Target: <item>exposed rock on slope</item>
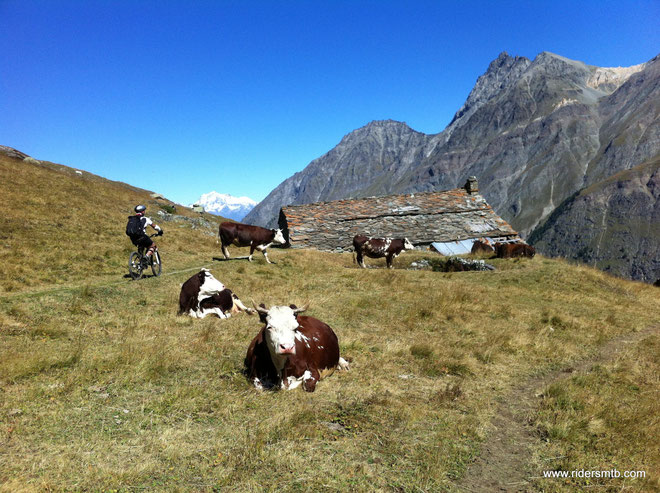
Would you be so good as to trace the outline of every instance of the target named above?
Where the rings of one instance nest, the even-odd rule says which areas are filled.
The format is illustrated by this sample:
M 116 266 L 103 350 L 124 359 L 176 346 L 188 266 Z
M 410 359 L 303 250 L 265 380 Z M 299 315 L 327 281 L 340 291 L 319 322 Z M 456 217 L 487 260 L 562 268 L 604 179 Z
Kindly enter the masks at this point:
M 545 52 L 532 60 L 500 54 L 477 81 L 465 103 L 442 134 L 428 135 L 416 132 L 403 123 L 388 121 L 373 122 L 349 134 L 333 149 L 281 184 L 244 219 L 249 223 L 274 226 L 280 206 L 394 193 L 452 189 L 463 182 L 467 176 L 474 175 L 479 178 L 482 193 L 497 212 L 525 237 L 541 226 L 561 204 L 584 188 L 645 162 L 658 163 L 652 159 L 660 153 L 660 62 L 658 57 L 644 64 L 623 68 L 600 68 Z M 630 261 L 628 275 L 639 277 L 639 268 Z M 566 255 L 574 257 L 583 246 L 575 244 Z M 553 250 L 540 247 L 543 253 L 554 254 Z
M 660 172 L 660 157 L 629 170 L 620 172 L 577 193 L 556 209 L 544 226 L 535 231 L 530 239 L 539 248 L 557 255 L 574 258 L 621 276 L 627 276 L 648 282 L 657 281 L 660 270 Z

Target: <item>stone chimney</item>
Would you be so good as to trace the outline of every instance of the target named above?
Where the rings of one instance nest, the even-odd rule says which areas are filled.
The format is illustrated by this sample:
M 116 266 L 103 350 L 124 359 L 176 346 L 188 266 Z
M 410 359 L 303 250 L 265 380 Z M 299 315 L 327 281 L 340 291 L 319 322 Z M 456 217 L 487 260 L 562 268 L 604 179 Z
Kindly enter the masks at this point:
M 468 193 L 469 194 L 475 194 L 479 192 L 477 178 L 474 176 L 470 176 L 466 182 L 464 186 L 464 187 Z

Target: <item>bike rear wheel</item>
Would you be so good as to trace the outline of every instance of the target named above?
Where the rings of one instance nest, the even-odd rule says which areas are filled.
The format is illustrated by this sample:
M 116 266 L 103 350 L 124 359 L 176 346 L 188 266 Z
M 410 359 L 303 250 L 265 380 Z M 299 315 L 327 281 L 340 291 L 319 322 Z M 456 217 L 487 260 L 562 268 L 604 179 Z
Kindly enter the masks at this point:
M 143 274 L 142 259 L 142 255 L 138 252 L 134 252 L 130 254 L 129 263 L 129 273 L 132 279 L 136 280 L 141 278 Z
M 160 255 L 158 251 L 156 251 L 152 254 L 151 259 L 151 268 L 154 275 L 155 276 L 160 276 L 162 269 L 161 259 Z

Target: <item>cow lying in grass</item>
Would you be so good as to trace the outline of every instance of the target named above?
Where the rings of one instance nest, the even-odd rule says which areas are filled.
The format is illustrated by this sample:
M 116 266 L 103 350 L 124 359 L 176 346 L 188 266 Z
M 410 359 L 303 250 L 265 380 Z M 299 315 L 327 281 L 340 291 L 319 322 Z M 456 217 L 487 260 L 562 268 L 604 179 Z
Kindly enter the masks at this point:
M 388 268 L 392 268 L 393 259 L 397 257 L 402 251 L 415 249 L 407 238 L 398 239 L 384 238 L 373 238 L 360 235 L 356 235 L 353 239 L 353 244 L 357 259 L 357 263 L 363 268 L 367 268 L 364 262 L 364 256 L 372 258 L 386 258 L 386 263 Z
M 485 239 L 474 240 L 471 250 L 471 253 L 475 255 L 483 255 L 490 254 L 494 253 L 494 249 L 491 243 L 488 239 L 484 238 Z
M 535 255 L 535 248 L 525 243 L 495 243 L 495 253 L 497 258 L 507 258 L 522 257 L 533 258 Z
M 201 269 L 199 273 L 194 275 L 182 284 L 179 301 L 179 314 L 187 314 L 194 318 L 203 318 L 211 313 L 222 319 L 230 317 L 232 313 L 243 311 L 252 314 L 255 310 L 245 307 L 238 297 L 213 276 L 208 269 Z
M 307 316 L 299 316 L 306 308 L 298 308 L 294 305 L 286 306 L 273 306 L 268 310 L 263 304 L 255 307 L 260 316 L 261 321 L 265 324 L 250 344 L 245 359 L 246 373 L 257 389 L 272 388 L 278 386 L 283 389 L 292 389 L 302 385 L 305 391 L 311 392 L 315 390 L 317 382 L 333 373 L 335 369 L 348 370 L 349 365 L 339 354 L 339 348 L 337 336 L 327 324 L 315 318 Z

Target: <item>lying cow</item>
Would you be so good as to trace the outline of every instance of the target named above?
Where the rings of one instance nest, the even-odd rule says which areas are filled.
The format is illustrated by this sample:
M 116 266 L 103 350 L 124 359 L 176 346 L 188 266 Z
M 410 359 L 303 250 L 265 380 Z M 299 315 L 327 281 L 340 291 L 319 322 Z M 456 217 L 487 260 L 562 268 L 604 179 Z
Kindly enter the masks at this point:
M 497 242 L 494 247 L 497 258 L 505 258 L 524 257 L 531 258 L 535 256 L 535 248 L 525 243 L 501 243 Z
M 293 389 L 302 384 L 305 391 L 313 392 L 319 380 L 332 374 L 335 369 L 348 370 L 350 365 L 339 355 L 338 339 L 333 330 L 326 324 L 315 318 L 307 316 L 299 316 L 306 308 L 298 308 L 294 305 L 286 306 L 274 306 L 267 310 L 263 304 L 255 307 L 265 325 L 250 343 L 245 360 L 246 373 L 257 389 L 271 388 L 277 386 L 283 389 Z
M 360 235 L 356 235 L 353 239 L 353 245 L 357 258 L 357 262 L 362 268 L 366 268 L 364 261 L 364 255 L 371 258 L 379 258 L 386 257 L 387 268 L 392 268 L 393 259 L 397 257 L 401 252 L 414 249 L 414 247 L 407 238 L 400 239 L 380 238 L 373 238 Z
M 186 313 L 194 318 L 203 318 L 211 313 L 222 319 L 230 317 L 232 313 L 243 311 L 250 313 L 254 313 L 253 309 L 245 307 L 238 297 L 213 276 L 208 269 L 201 269 L 199 273 L 194 275 L 182 284 L 179 301 L 179 315 Z
M 491 243 L 488 239 L 480 239 L 474 241 L 471 250 L 471 254 L 481 255 L 490 254 L 494 253 L 494 249 Z
M 283 235 L 281 229 L 268 229 L 257 226 L 248 225 L 239 223 L 224 222 L 220 225 L 218 235 L 222 244 L 222 251 L 225 259 L 230 259 L 228 248 L 229 244 L 241 247 L 250 246 L 250 252 L 248 260 L 252 262 L 252 257 L 255 249 L 262 252 L 267 262 L 271 263 L 268 258 L 266 250 L 272 243 L 285 244 L 285 240 Z

